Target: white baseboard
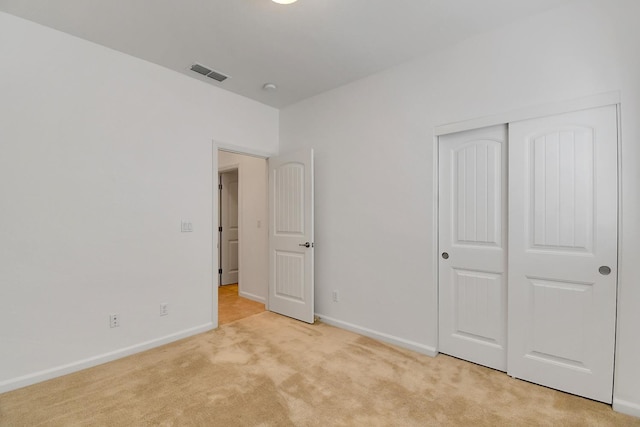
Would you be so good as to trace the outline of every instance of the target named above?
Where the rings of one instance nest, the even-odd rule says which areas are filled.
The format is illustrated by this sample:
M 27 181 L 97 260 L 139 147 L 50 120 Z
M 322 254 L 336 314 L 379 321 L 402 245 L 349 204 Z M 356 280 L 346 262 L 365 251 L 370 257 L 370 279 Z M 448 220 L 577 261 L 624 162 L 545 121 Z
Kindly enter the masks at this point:
M 0 393 L 11 391 L 37 383 L 85 369 L 118 359 L 166 344 L 201 333 L 214 329 L 213 322 L 209 323 L 172 334 L 107 353 L 99 355 L 56 367 L 0 382 Z
M 633 416 L 640 417 L 640 404 L 618 399 L 614 397 L 612 406 L 614 411 Z
M 423 354 L 433 357 L 435 357 L 438 353 L 435 348 L 380 332 L 342 321 L 317 313 L 316 316 L 324 323 L 362 335 L 385 342 Z
M 258 296 L 250 293 L 244 292 L 239 292 L 239 296 L 258 302 L 259 302 L 266 305 L 266 299 L 263 297 Z

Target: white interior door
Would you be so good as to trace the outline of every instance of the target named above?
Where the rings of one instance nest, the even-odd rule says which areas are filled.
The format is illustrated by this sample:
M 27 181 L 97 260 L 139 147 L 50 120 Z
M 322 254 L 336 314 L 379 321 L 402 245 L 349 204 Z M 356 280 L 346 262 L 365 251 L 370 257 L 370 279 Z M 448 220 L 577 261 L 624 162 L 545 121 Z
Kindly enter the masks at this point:
M 269 158 L 269 260 L 270 264 L 269 287 L 267 306 L 269 310 L 310 323 L 314 322 L 314 273 L 313 178 L 313 150 L 305 150 Z
M 238 188 L 238 170 L 230 172 L 225 172 L 220 174 L 221 181 L 220 202 L 221 210 L 220 214 L 222 231 L 221 232 L 221 285 L 225 285 L 238 283 L 239 269 L 239 255 Z
M 617 122 L 615 105 L 589 110 L 514 123 L 509 125 L 509 324 L 508 373 L 515 377 L 608 403 L 612 400 L 616 297 L 617 251 Z
M 441 136 L 439 140 L 439 246 L 440 252 L 439 275 L 439 351 L 499 370 L 506 370 L 506 327 L 507 302 L 505 268 L 506 258 L 506 196 L 507 129 L 505 125 Z

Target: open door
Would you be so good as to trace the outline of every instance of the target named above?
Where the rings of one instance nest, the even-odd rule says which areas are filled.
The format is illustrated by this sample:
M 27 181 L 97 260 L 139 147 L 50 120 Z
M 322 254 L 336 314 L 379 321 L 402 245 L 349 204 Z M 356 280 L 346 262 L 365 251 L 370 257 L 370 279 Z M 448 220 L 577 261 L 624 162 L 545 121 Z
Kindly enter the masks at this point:
M 220 285 L 238 284 L 239 279 L 239 235 L 238 212 L 238 170 L 234 170 L 229 172 L 220 173 L 220 183 L 219 187 L 220 193 L 220 225 L 219 229 L 220 237 Z
M 313 150 L 310 149 L 269 158 L 269 285 L 267 306 L 268 310 L 309 323 L 314 323 L 314 221 L 313 213 L 314 209 L 313 158 Z

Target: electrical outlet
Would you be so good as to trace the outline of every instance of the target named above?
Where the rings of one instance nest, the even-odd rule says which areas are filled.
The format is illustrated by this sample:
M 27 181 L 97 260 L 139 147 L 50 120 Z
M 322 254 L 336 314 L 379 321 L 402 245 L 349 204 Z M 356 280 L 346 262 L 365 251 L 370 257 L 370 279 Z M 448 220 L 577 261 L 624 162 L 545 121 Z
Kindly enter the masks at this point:
M 168 311 L 168 304 L 166 303 L 161 303 L 160 306 L 160 316 L 165 316 L 169 314 Z
M 110 321 L 110 328 L 115 328 L 120 326 L 120 318 L 119 314 L 115 313 L 112 314 L 111 313 L 109 317 Z
M 332 293 L 332 298 L 333 302 L 338 302 L 339 298 L 339 295 L 337 290 L 334 290 Z

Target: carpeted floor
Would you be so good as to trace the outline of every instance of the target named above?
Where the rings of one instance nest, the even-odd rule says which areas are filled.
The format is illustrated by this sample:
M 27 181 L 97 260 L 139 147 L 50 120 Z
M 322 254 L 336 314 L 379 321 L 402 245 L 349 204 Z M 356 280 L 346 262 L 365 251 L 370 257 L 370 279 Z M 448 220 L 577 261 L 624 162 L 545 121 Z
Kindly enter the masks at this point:
M 5 426 L 156 426 L 429 426 L 433 425 L 496 426 L 640 426 L 640 420 L 613 412 L 609 406 L 513 379 L 502 373 L 443 355 L 433 358 L 385 344 L 320 323 L 311 326 L 267 311 L 223 326 L 216 330 L 110 363 L 29 387 L 0 395 L 0 425 Z

